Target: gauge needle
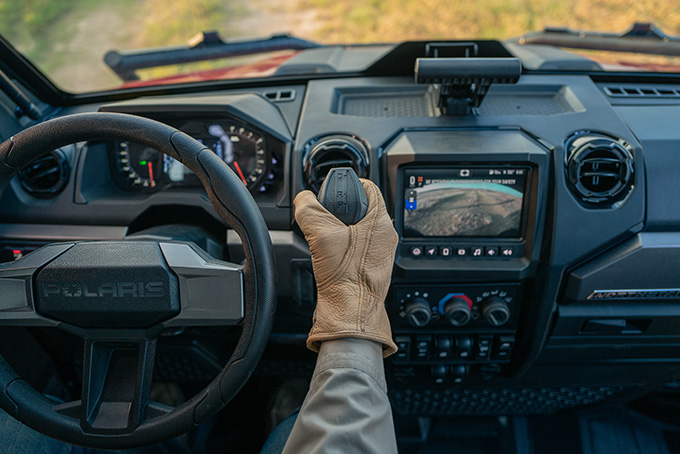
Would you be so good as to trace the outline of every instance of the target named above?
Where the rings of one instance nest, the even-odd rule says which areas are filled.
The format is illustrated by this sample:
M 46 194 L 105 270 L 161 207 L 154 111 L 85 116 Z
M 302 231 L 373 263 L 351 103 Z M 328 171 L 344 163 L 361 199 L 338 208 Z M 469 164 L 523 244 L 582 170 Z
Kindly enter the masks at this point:
M 150 185 L 152 188 L 155 187 L 155 182 L 153 174 L 153 166 L 152 162 L 148 162 L 148 167 L 149 175 Z
M 246 186 L 247 186 L 247 182 L 243 174 L 237 161 L 233 161 L 233 163 L 241 179 Z

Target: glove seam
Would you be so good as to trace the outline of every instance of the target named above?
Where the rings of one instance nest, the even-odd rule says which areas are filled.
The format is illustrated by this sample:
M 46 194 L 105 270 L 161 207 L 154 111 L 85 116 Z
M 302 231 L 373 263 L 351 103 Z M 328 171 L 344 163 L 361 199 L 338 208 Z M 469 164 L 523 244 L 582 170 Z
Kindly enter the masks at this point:
M 373 241 L 373 236 L 380 212 L 378 210 L 374 210 L 372 214 L 371 222 L 362 253 L 359 271 L 360 286 L 359 305 L 360 303 L 357 321 L 359 322 L 357 327 L 361 332 L 365 332 L 365 323 L 366 315 L 364 312 L 364 293 L 369 290 L 365 272 L 367 259 L 370 246 Z M 375 190 L 372 186 L 371 190 L 375 196 Z

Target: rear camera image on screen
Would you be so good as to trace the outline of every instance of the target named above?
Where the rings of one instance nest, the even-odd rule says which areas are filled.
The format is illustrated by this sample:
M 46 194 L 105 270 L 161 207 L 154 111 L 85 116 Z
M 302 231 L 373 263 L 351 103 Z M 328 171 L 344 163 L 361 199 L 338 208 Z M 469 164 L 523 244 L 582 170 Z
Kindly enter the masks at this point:
M 487 237 L 518 238 L 521 233 L 522 212 L 527 176 L 530 170 L 526 168 L 461 168 L 438 170 L 407 171 L 405 175 L 404 195 L 405 199 L 404 220 L 404 237 Z

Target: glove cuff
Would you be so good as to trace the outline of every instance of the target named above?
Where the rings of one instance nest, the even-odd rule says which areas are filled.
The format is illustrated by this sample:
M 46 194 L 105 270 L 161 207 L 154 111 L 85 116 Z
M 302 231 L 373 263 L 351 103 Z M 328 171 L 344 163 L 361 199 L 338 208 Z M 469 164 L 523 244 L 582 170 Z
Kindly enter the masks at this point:
M 351 331 L 344 331 L 346 332 L 324 333 L 310 333 L 306 343 L 308 349 L 318 353 L 320 349 L 321 344 L 325 341 L 347 338 L 365 339 L 379 343 L 382 345 L 382 349 L 383 359 L 397 352 L 398 349 L 391 337 L 385 337 L 377 334 L 373 334 L 365 332 Z
M 384 303 L 384 299 L 377 295 L 369 295 L 364 293 L 363 297 L 356 294 L 343 294 L 337 293 L 330 296 L 319 292 L 314 318 L 314 322 L 309 334 L 306 347 L 318 353 L 322 341 L 346 338 L 356 338 L 370 340 L 383 344 L 383 356 L 386 357 L 396 352 L 397 348 L 392 339 L 390 323 Z

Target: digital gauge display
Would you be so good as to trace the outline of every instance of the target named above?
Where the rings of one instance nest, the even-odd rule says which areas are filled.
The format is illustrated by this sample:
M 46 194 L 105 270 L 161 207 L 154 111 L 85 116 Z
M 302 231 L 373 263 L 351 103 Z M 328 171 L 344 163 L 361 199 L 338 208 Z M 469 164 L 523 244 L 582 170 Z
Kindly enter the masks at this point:
M 229 121 L 206 121 L 196 120 L 181 124 L 178 128 L 202 143 L 228 164 L 237 176 L 251 191 L 256 189 L 263 190 L 263 183 L 274 178 L 273 166 L 277 164 L 276 158 L 267 151 L 265 137 L 260 133 L 244 125 Z M 151 148 L 133 142 L 120 142 L 117 148 L 118 170 L 131 186 L 142 189 L 156 189 L 162 186 L 201 186 L 200 181 L 190 170 L 178 161 Z

